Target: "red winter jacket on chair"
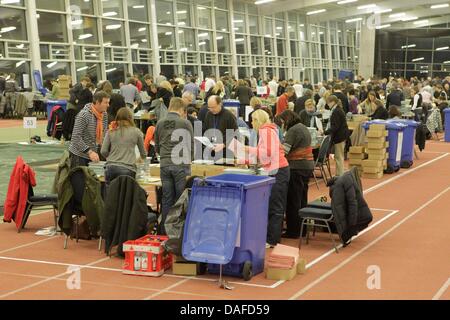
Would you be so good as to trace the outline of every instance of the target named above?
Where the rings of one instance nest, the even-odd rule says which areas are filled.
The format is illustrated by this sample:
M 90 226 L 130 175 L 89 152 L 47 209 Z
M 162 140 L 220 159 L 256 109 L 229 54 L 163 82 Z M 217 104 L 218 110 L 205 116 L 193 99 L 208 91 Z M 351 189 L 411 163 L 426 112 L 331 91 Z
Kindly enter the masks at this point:
M 16 164 L 12 172 L 10 179 L 7 196 L 4 205 L 4 216 L 3 221 L 9 223 L 14 220 L 18 229 L 20 228 L 26 208 L 30 184 L 32 187 L 36 186 L 35 173 L 24 161 L 22 157 L 19 156 L 16 161 Z

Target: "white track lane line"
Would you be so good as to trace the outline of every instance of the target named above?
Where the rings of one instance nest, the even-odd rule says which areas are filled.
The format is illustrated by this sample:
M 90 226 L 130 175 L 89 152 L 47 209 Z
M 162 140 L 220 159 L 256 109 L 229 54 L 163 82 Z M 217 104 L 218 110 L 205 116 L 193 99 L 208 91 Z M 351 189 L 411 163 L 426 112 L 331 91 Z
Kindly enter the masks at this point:
M 327 278 L 357 257 L 394 231 L 399 227 L 405 222 L 414 216 L 432 203 L 438 199 L 443 195 L 450 190 L 450 187 L 447 187 L 446 189 L 433 198 L 410 214 L 403 219 L 387 231 L 371 242 L 363 248 L 351 256 L 329 271 L 324 274 L 291 297 L 289 300 L 295 300 L 304 294 Z
M 53 236 L 48 238 L 36 241 L 22 245 L 15 247 L 11 248 L 1 251 L 0 250 L 0 254 L 2 254 L 16 250 L 27 247 L 31 246 L 35 244 L 37 244 L 48 241 L 52 239 L 57 236 Z
M 450 284 L 450 278 L 449 278 L 444 285 L 443 285 L 432 299 L 433 300 L 439 300 L 441 297 L 446 291 L 449 288 Z

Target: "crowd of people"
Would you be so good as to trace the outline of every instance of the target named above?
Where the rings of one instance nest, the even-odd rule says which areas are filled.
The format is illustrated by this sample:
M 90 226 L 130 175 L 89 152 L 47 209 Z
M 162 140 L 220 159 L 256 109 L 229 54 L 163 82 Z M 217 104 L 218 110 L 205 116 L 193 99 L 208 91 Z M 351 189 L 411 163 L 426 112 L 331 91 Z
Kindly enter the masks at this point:
M 168 79 L 162 74 L 154 78 L 149 75 L 129 75 L 118 91 L 114 90 L 110 81 L 102 81 L 95 85 L 87 75 L 70 89 L 70 97 L 64 122 L 69 123 L 70 157 L 71 167 L 87 166 L 89 162 L 106 161 L 106 184 L 110 183 L 118 176 L 125 175 L 136 177 L 137 168 L 135 150 L 137 146 L 141 161 L 149 157 L 156 160 L 158 154 L 161 168 L 163 220 L 184 190 L 187 177 L 191 175 L 190 167 L 194 158 L 196 128 L 201 128 L 200 135 L 207 137 L 213 146 L 209 152 L 214 159 L 225 158 L 224 154 L 231 151 L 233 156 L 248 164 L 257 164 L 276 180 L 269 201 L 267 246 L 272 247 L 281 241 L 281 237 L 297 238 L 301 237 L 298 210 L 306 206 L 308 199 L 308 185 L 314 171 L 316 154 L 312 144 L 312 137 L 309 128 L 316 128 L 318 134 L 331 137 L 336 165 L 336 176 L 341 176 L 344 172 L 345 147 L 351 134 L 347 122 L 347 115 L 364 115 L 372 119 L 398 118 L 402 116 L 401 110 L 408 106 L 417 121 L 424 121 L 432 134 L 443 129 L 443 112 L 450 96 L 450 77 L 443 79 L 394 78 L 365 80 L 359 76 L 354 81 L 333 79 L 314 85 L 307 79 L 302 81 L 270 79 L 266 80 L 255 77 L 240 79 L 228 76 L 218 77 L 211 75 L 200 81 L 196 76 L 174 76 Z M 151 111 L 156 105 L 164 105 L 167 109 L 166 115 L 148 123 L 142 131 L 136 127 L 133 115 L 140 110 Z M 253 129 L 257 134 L 256 144 L 247 139 L 242 145 L 229 131 L 236 132 L 243 127 Z M 5 83 L 0 76 L 0 89 L 10 102 L 14 76 Z M 228 99 L 239 100 L 239 112 L 234 113 L 223 103 Z M 284 217 L 286 217 L 286 232 L 282 234 Z M 245 113 L 248 105 L 252 109 L 250 114 Z

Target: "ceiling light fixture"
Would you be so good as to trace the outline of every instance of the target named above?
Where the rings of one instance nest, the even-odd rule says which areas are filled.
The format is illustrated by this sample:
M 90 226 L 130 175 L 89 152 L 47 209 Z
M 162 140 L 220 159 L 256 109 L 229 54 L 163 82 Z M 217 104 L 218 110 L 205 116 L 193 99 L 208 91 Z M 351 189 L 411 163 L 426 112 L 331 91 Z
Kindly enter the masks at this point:
M 320 13 L 326 12 L 326 9 L 320 9 L 318 10 L 307 12 L 307 15 L 312 15 Z

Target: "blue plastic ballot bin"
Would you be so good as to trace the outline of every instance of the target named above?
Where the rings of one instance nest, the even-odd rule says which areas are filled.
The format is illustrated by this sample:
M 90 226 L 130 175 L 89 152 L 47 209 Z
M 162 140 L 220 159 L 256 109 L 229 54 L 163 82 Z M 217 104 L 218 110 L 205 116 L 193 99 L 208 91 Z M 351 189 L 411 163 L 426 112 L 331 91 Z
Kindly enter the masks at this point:
M 48 100 L 47 103 L 47 116 L 49 120 L 51 113 L 52 109 L 56 106 L 61 106 L 66 112 L 67 106 L 67 101 L 65 100 Z
M 389 141 L 388 156 L 388 163 L 389 171 L 398 171 L 400 168 L 404 135 L 404 131 L 407 126 L 408 125 L 399 123 L 389 122 L 385 120 L 371 120 L 373 121 L 366 122 L 363 126 L 366 131 L 369 129 L 371 124 L 384 124 L 388 132 L 388 136 L 387 140 Z
M 401 168 L 409 168 L 413 165 L 414 155 L 414 150 L 416 130 L 419 124 L 418 122 L 410 120 L 404 120 L 400 119 L 398 120 L 388 120 L 388 122 L 398 123 L 403 124 L 408 126 L 404 130 L 402 150 L 401 157 L 401 165 L 400 163 Z
M 445 110 L 444 108 L 445 124 L 445 142 L 450 142 L 450 108 L 446 108 Z
M 223 107 L 226 109 L 230 110 L 236 117 L 237 118 L 239 118 L 240 114 L 240 101 L 238 100 L 224 100 L 223 103 Z
M 256 176 L 233 174 L 225 174 L 202 180 L 198 179 L 194 182 L 185 224 L 183 243 L 182 249 L 183 257 L 189 261 L 208 263 L 208 272 L 213 273 L 219 273 L 221 264 L 223 274 L 242 277 L 246 280 L 250 280 L 252 276 L 264 272 L 265 248 L 267 233 L 269 198 L 275 179 L 267 176 Z

